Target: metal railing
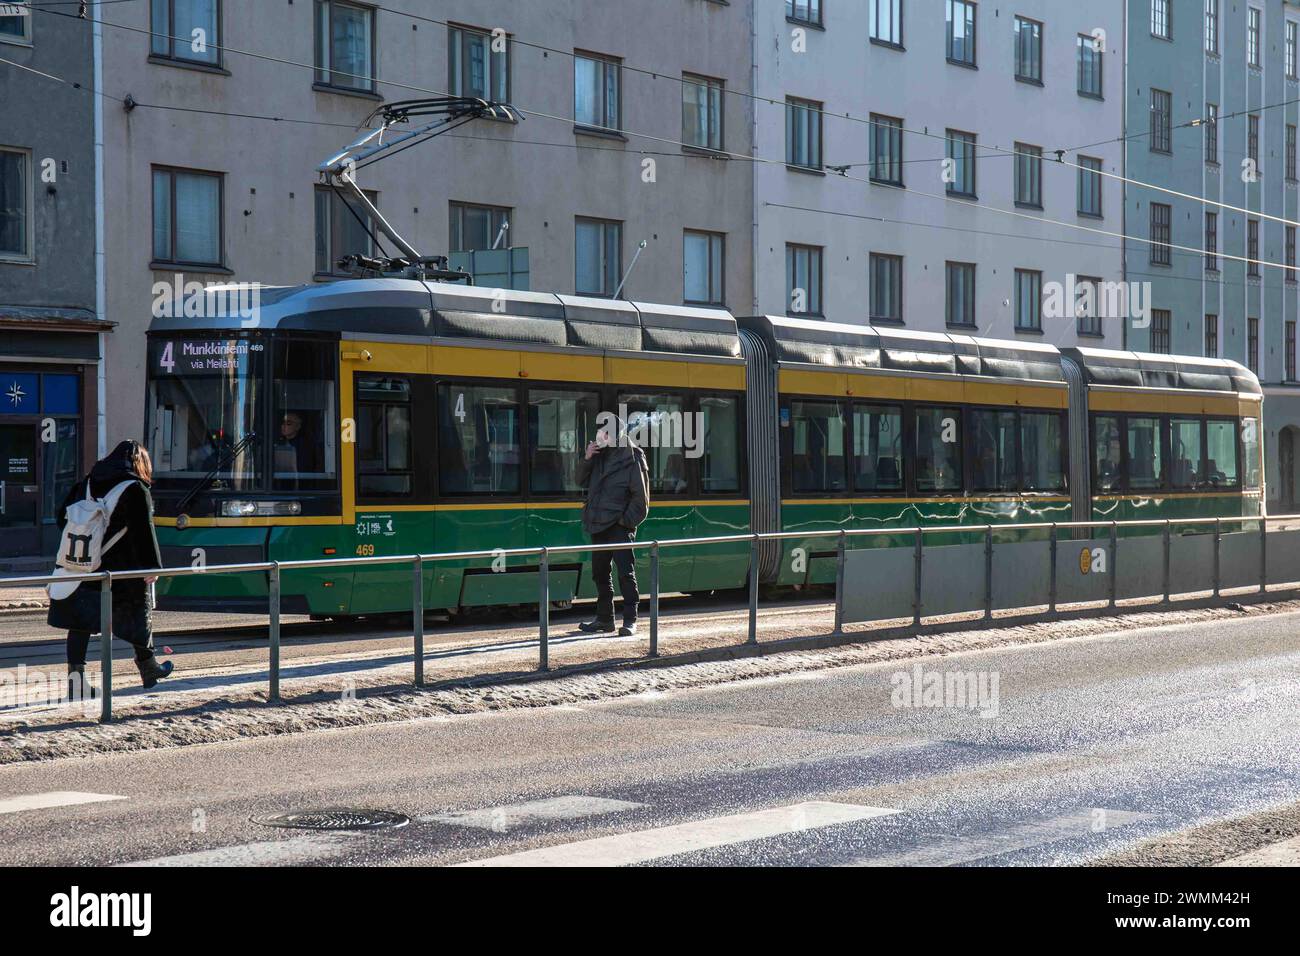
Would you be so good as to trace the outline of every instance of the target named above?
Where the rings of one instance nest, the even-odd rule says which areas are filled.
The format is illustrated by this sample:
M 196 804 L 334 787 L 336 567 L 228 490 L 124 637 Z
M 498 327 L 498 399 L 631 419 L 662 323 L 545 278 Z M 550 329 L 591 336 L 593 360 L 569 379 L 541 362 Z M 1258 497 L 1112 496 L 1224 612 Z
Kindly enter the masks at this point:
M 427 563 L 536 556 L 539 560 L 539 671 L 549 670 L 550 563 L 553 556 L 624 550 L 649 551 L 649 658 L 658 657 L 660 610 L 660 556 L 662 549 L 749 542 L 751 571 L 758 567 L 761 542 L 836 538 L 836 569 L 834 635 L 843 634 L 846 555 L 850 538 L 913 536 L 916 557 L 914 625 L 921 624 L 922 559 L 925 536 L 938 534 L 985 535 L 985 620 L 992 619 L 992 545 L 995 532 L 1047 531 L 1052 554 L 1048 601 L 1049 613 L 1057 612 L 1056 551 L 1061 530 L 1108 529 L 1112 558 L 1110 607 L 1115 607 L 1115 568 L 1121 529 L 1163 527 L 1164 549 L 1164 602 L 1170 601 L 1170 544 L 1173 526 L 1214 526 L 1214 597 L 1220 597 L 1219 551 L 1223 525 L 1260 524 L 1260 593 L 1267 592 L 1266 544 L 1268 523 L 1287 521 L 1300 523 L 1300 515 L 986 524 L 812 530 L 737 534 L 699 538 L 604 544 L 586 544 L 402 555 L 257 562 L 242 564 L 0 578 L 0 587 L 39 586 L 57 582 L 100 582 L 101 722 L 112 720 L 112 640 L 112 582 L 136 579 L 265 572 L 268 576 L 269 634 L 269 701 L 280 702 L 281 575 L 285 571 L 412 564 L 412 614 L 415 687 L 424 687 L 424 570 Z M 749 573 L 747 645 L 757 645 L 758 574 Z

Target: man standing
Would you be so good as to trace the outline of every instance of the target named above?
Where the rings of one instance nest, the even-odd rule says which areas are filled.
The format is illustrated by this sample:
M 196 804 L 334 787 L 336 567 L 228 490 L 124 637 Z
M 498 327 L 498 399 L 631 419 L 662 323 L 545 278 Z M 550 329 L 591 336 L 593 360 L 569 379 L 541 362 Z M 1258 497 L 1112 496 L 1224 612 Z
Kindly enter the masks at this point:
M 583 526 L 594 544 L 628 543 L 634 540 L 637 527 L 647 516 L 649 499 L 649 474 L 644 452 L 626 438 L 625 426 L 615 418 L 614 424 L 602 425 L 594 441 L 587 445 L 585 455 L 576 468 L 576 481 L 588 491 L 583 511 Z M 619 584 L 623 599 L 623 623 L 618 632 L 620 636 L 635 636 L 639 593 L 635 575 L 634 554 L 631 549 L 598 550 L 592 554 L 592 573 L 598 596 L 595 620 L 580 625 L 580 630 L 589 634 L 614 631 L 614 592 L 610 561 L 618 567 Z

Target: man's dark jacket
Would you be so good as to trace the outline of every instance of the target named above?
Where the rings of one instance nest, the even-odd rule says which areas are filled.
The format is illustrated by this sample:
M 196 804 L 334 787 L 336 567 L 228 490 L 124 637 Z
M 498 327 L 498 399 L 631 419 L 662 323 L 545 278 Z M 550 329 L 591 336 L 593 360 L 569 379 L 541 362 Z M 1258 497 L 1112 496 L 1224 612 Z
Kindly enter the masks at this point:
M 648 514 L 649 492 L 649 475 L 645 455 L 641 448 L 631 444 L 607 448 L 598 452 L 590 459 L 580 459 L 576 469 L 576 481 L 588 490 L 583 512 L 583 528 L 590 536 L 617 526 L 633 532 Z

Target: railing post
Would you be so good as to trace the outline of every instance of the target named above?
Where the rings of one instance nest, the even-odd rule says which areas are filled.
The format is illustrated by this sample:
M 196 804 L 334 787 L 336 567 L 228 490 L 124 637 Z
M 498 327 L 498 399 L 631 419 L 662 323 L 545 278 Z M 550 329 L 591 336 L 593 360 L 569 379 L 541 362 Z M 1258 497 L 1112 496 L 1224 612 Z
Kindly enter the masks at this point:
M 100 615 L 101 687 L 101 723 L 107 723 L 112 721 L 112 639 L 113 622 L 112 599 L 112 581 L 111 572 L 106 572 L 101 584 Z
M 759 548 L 760 540 L 756 532 L 752 537 L 751 542 L 749 577 L 749 614 L 747 643 L 751 645 L 757 645 L 757 625 Z
M 412 586 L 413 592 L 414 681 L 416 688 L 424 685 L 424 612 L 423 589 L 423 565 L 422 556 L 418 554 L 414 557 Z
M 1168 605 L 1171 601 L 1171 521 L 1166 520 L 1163 531 L 1163 570 L 1162 574 L 1163 588 L 1163 603 Z
M 1260 516 L 1260 579 L 1259 594 L 1267 594 L 1267 522 L 1265 517 L 1262 513 Z
M 1217 600 L 1220 596 L 1221 586 L 1221 546 L 1222 524 L 1221 518 L 1216 517 L 1215 522 L 1214 547 L 1214 577 L 1213 579 L 1214 585 L 1213 595 Z
M 1050 526 L 1049 538 L 1050 579 L 1049 586 L 1049 614 L 1056 614 L 1057 600 L 1058 530 L 1057 526 L 1054 521 Z
M 1118 521 L 1112 521 L 1110 539 L 1110 586 L 1109 607 L 1113 609 L 1116 605 L 1118 570 L 1117 554 L 1118 550 Z
M 269 702 L 280 702 L 280 618 L 281 586 L 279 562 L 272 562 L 272 567 L 269 573 L 269 675 Z
M 915 541 L 914 546 L 914 574 L 913 627 L 919 628 L 922 615 L 922 577 L 923 555 L 923 532 L 920 526 L 917 526 L 914 532 Z
M 985 527 L 985 560 L 984 603 L 984 621 L 991 621 L 993 614 L 993 528 L 991 524 Z
M 657 540 L 651 543 L 650 552 L 650 630 L 649 657 L 653 658 L 658 656 L 659 599 L 660 595 L 660 565 L 659 544 Z
M 540 559 L 539 572 L 539 671 L 549 671 L 549 549 L 543 546 Z
M 843 631 L 846 555 L 846 531 L 841 529 L 838 536 L 837 547 L 837 570 L 835 600 L 834 627 L 834 635 L 841 635 Z

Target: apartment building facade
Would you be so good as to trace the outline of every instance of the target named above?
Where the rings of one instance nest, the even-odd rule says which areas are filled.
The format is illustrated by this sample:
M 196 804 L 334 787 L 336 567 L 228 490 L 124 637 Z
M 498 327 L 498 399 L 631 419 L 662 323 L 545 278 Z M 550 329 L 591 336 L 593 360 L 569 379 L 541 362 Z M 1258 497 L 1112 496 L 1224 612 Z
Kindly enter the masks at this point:
M 1124 0 L 1069 4 L 1046 0 L 905 2 L 901 0 L 789 0 L 758 4 L 755 50 L 758 102 L 755 134 L 756 306 L 761 311 L 842 322 L 994 336 L 1029 342 L 1120 347 L 1123 318 L 1097 306 L 1096 286 L 1122 277 L 1122 189 L 1102 173 L 1122 174 Z
M 1255 371 L 1264 385 L 1266 477 L 1270 510 L 1289 512 L 1297 507 L 1296 455 L 1300 448 L 1300 395 L 1296 372 L 1296 325 L 1300 304 L 1294 223 L 1300 214 L 1296 155 L 1300 105 L 1300 5 L 1288 0 L 1204 0 L 1176 4 L 1170 0 L 1130 0 L 1126 164 L 1131 182 L 1125 190 L 1127 278 L 1151 282 L 1153 317 L 1149 327 L 1130 329 L 1130 348 L 1235 359 Z M 1137 184 L 1154 183 L 1174 192 L 1153 190 Z
M 12 7 L 0 15 L 0 99 L 0 567 L 25 567 L 22 561 L 53 547 L 55 513 L 64 496 L 98 451 L 102 343 L 112 326 L 97 314 L 93 61 L 90 34 L 83 23 Z

